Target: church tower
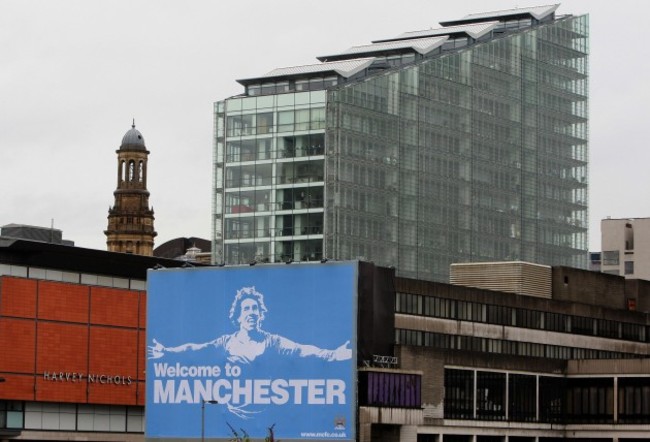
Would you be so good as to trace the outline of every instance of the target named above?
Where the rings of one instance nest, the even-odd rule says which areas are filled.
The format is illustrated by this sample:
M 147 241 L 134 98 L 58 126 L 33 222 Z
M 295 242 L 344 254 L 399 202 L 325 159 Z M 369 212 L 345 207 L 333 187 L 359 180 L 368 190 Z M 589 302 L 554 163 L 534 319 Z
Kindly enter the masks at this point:
M 107 250 L 110 251 L 153 256 L 154 238 L 157 234 L 154 230 L 154 215 L 153 208 L 149 209 L 149 192 L 147 188 L 147 164 L 149 152 L 146 148 L 144 140 L 141 133 L 135 129 L 135 122 L 132 127 L 124 136 L 120 147 L 116 152 L 118 157 L 117 172 L 117 188 L 114 193 L 115 202 L 113 207 L 109 207 L 108 222 L 108 228 L 104 232 L 107 237 Z

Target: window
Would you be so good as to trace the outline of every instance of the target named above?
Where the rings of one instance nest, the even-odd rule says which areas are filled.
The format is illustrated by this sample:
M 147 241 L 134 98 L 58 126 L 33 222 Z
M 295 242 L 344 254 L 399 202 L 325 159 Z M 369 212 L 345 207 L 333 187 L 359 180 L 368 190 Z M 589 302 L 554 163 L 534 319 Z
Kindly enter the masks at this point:
M 571 316 L 571 332 L 577 334 L 590 335 L 594 335 L 594 320 L 591 318 L 576 316 Z
M 275 83 L 263 83 L 261 87 L 261 94 L 267 95 L 268 94 L 272 94 L 276 93 L 276 87 Z M 250 86 L 249 88 L 249 94 L 252 95 L 256 95 L 252 93 L 250 93 Z
M 314 78 L 310 80 L 309 81 L 309 90 L 322 90 L 324 86 L 323 79 L 324 78 Z
M 308 108 L 303 110 L 295 110 L 295 131 L 307 130 L 311 127 L 309 127 L 310 117 L 310 112 Z
M 430 347 L 442 349 L 450 349 L 455 348 L 455 336 L 448 335 L 436 333 L 424 333 L 424 345 Z
M 283 111 L 278 113 L 278 132 L 292 132 L 294 129 L 294 113 L 291 109 L 291 111 Z
M 455 301 L 446 299 L 426 297 L 425 300 L 425 309 L 424 314 L 428 316 L 444 318 L 451 318 L 453 315 L 453 310 L 452 306 Z
M 628 251 L 634 250 L 634 232 L 633 227 L 631 223 L 626 223 L 625 234 L 625 250 Z
M 530 375 L 510 374 L 508 387 L 509 389 L 509 418 L 514 421 L 523 422 L 531 422 L 535 420 L 536 412 L 536 381 L 535 376 Z
M 625 275 L 630 275 L 634 274 L 634 261 L 625 261 L 624 266 L 624 271 Z
M 613 380 L 610 378 L 586 378 L 584 379 L 569 379 L 567 391 L 567 412 L 566 414 L 567 422 L 586 423 L 610 423 L 613 419 Z
M 247 92 L 249 96 L 259 95 L 261 91 L 261 89 L 260 85 L 249 85 L 247 88 Z
M 273 113 L 259 113 L 256 118 L 257 130 L 257 134 L 266 134 L 271 132 L 273 127 Z
M 75 430 L 76 426 L 75 421 L 76 415 L 75 404 L 43 403 L 28 403 L 25 408 L 25 429 L 52 430 Z
M 642 325 L 627 323 L 623 322 L 622 325 L 622 338 L 626 340 L 631 340 L 643 342 L 645 338 L 645 327 Z
M 619 338 L 619 322 L 609 320 L 601 319 L 597 319 L 597 335 L 602 337 L 613 338 Z
M 127 427 L 126 432 L 144 432 L 144 407 L 127 407 Z
M 422 344 L 422 333 L 418 331 L 410 330 L 396 329 L 396 344 L 419 346 L 423 345 Z
M 516 309 L 516 325 L 520 327 L 539 329 L 541 328 L 542 320 L 542 312 L 530 310 L 520 309 Z
M 457 301 L 457 319 L 462 320 L 479 322 L 483 322 L 483 316 L 484 306 L 477 303 L 462 301 Z
M 83 431 L 98 431 L 121 432 L 127 431 L 127 407 L 121 406 L 84 405 L 79 405 L 78 418 L 78 430 Z M 132 428 L 128 431 L 142 431 L 133 419 L 131 419 Z M 133 407 L 128 407 L 130 411 Z M 129 417 L 134 419 L 134 416 Z
M 487 372 L 478 371 L 477 374 L 477 411 L 477 418 L 487 420 L 505 420 L 505 373 Z
M 422 297 L 419 295 L 400 293 L 397 296 L 397 302 L 396 311 L 400 313 L 415 314 L 422 314 Z
M 0 401 L 0 429 L 16 429 L 23 428 L 23 403 L 18 401 Z
M 456 348 L 460 350 L 482 352 L 480 351 L 485 351 L 485 338 L 481 338 L 469 336 L 457 336 L 456 338 L 458 341 L 458 345 Z
M 564 408 L 564 393 L 566 390 L 566 379 L 557 377 L 540 376 L 539 381 L 539 413 L 540 421 L 549 423 L 558 422 L 563 422 Z
M 648 423 L 650 412 L 650 378 L 629 378 L 621 377 L 618 381 L 618 414 L 619 422 L 629 424 L 637 424 Z
M 616 250 L 612 251 L 603 251 L 602 254 L 602 265 L 619 265 L 619 250 Z
M 545 357 L 545 348 L 544 344 L 540 344 L 527 342 L 518 342 L 518 354 L 522 356 L 539 357 Z
M 445 369 L 444 417 L 447 419 L 473 419 L 474 387 L 474 372 L 470 370 L 449 369 Z
M 337 83 L 337 78 L 335 77 L 329 77 L 324 79 L 324 88 L 329 88 L 327 87 L 335 86 Z
M 487 305 L 487 313 L 488 323 L 504 325 L 513 325 L 513 309 L 509 307 L 503 306 L 491 305 Z
M 325 108 L 313 108 L 311 111 L 311 129 L 325 129 L 325 119 L 326 117 L 325 112 Z

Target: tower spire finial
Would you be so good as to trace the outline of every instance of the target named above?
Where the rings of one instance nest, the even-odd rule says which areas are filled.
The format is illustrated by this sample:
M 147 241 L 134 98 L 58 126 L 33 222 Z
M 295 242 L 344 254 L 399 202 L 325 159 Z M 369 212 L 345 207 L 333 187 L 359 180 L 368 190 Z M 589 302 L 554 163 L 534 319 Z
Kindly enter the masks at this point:
M 135 119 L 133 118 L 132 124 L 132 128 L 135 128 Z

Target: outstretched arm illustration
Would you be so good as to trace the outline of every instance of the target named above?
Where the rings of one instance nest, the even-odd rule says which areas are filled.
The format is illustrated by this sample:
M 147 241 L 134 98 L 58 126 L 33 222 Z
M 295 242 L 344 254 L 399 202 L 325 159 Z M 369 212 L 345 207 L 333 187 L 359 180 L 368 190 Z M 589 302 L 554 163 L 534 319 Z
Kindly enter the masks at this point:
M 352 355 L 352 350 L 349 346 L 350 342 L 349 340 L 334 350 L 322 349 L 313 345 L 305 344 L 300 344 L 283 337 L 276 336 L 276 340 L 273 344 L 281 354 L 294 354 L 300 357 L 317 357 L 329 361 L 342 361 L 351 359 Z
M 213 343 L 214 341 L 199 344 L 193 343 L 188 343 L 184 344 L 174 347 L 166 347 L 155 339 L 153 339 L 153 345 L 148 347 L 149 353 L 149 359 L 157 359 L 163 357 L 167 352 L 176 353 L 182 352 L 188 350 L 199 350 L 207 347 Z

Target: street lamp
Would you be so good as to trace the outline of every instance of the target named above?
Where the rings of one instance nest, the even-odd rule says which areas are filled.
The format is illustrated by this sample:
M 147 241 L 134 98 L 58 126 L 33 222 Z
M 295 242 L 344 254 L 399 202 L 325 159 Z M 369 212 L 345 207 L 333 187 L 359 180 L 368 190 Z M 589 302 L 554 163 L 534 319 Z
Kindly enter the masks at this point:
M 202 400 L 201 405 L 201 442 L 205 442 L 205 405 L 206 403 L 211 404 L 218 404 L 218 401 L 214 400 Z

